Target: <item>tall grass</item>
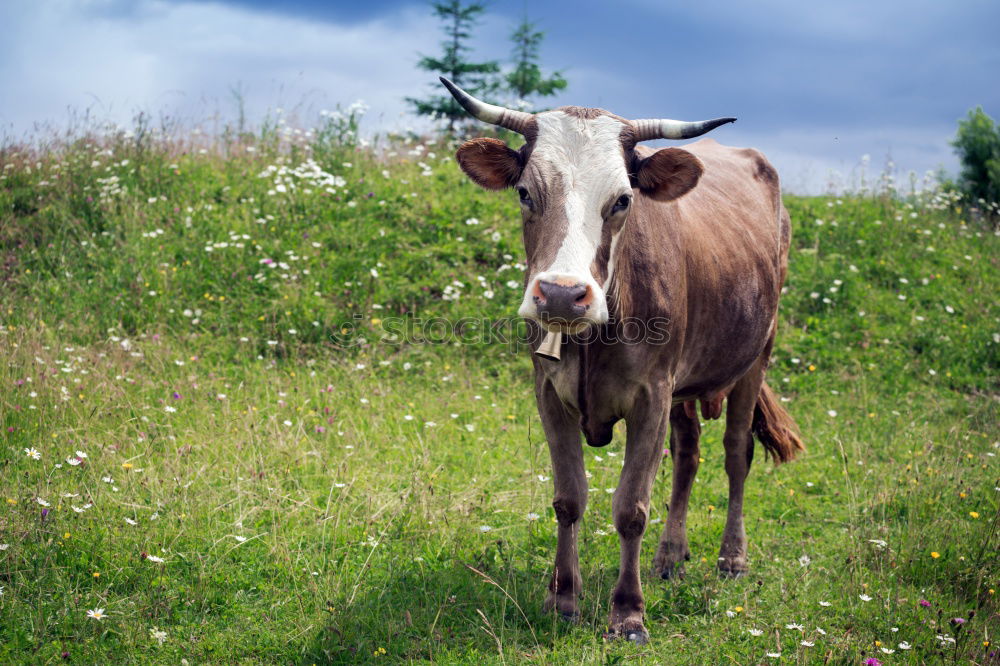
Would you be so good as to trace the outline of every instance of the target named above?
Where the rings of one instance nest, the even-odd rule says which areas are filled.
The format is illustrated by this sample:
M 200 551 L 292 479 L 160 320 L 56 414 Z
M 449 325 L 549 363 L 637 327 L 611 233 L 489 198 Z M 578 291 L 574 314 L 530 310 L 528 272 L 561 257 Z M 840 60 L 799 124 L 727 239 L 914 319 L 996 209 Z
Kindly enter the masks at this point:
M 996 232 L 941 189 L 896 191 L 885 178 L 862 192 L 836 197 L 785 197 L 794 225 L 792 260 L 770 380 L 802 427 L 809 452 L 792 466 L 753 468 L 746 499 L 752 575 L 724 582 L 713 571 L 727 503 L 719 423 L 706 424 L 689 525 L 693 561 L 683 582 L 644 579 L 652 644 L 641 649 L 601 640 L 618 553 L 609 502 L 622 460 L 622 438 L 585 454 L 592 492 L 580 542 L 585 590 L 582 623 L 569 627 L 540 612 L 555 542 L 548 456 L 531 395 L 530 365 L 521 350 L 483 328 L 515 312 L 524 269 L 514 200 L 475 189 L 452 164 L 452 146 L 398 137 L 373 148 L 357 139 L 357 108 L 325 115 L 319 128 L 296 131 L 278 117 L 258 131 L 173 135 L 146 127 L 0 150 L 0 344 L 5 362 L 0 369 L 0 660 L 7 662 L 346 662 L 383 661 L 594 663 L 643 658 L 652 663 L 861 662 L 995 662 L 1000 490 L 996 384 L 1000 337 Z M 670 460 L 663 464 L 643 562 L 650 561 L 669 486 Z

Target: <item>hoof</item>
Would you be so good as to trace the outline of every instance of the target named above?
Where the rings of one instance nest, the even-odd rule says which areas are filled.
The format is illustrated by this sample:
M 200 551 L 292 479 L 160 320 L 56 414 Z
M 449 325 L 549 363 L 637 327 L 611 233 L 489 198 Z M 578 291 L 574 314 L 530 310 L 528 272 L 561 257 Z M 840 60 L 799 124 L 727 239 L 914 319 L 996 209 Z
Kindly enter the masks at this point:
M 644 629 L 634 629 L 626 632 L 624 636 L 625 639 L 637 646 L 642 646 L 649 643 L 649 637 L 648 632 Z
M 684 566 L 682 564 L 678 564 L 671 567 L 667 567 L 661 570 L 659 573 L 660 578 L 664 580 L 679 579 L 677 580 L 684 579 L 686 574 Z
M 604 639 L 609 641 L 624 640 L 637 646 L 643 646 L 649 643 L 649 635 L 645 628 L 641 626 L 637 628 L 623 629 L 616 630 L 612 629 L 604 635 Z
M 744 568 L 732 568 L 720 566 L 718 570 L 720 577 L 730 579 L 740 579 L 748 573 L 748 569 Z
M 580 623 L 580 614 L 578 610 L 573 612 L 560 612 L 559 616 L 561 621 L 567 624 L 575 625 Z

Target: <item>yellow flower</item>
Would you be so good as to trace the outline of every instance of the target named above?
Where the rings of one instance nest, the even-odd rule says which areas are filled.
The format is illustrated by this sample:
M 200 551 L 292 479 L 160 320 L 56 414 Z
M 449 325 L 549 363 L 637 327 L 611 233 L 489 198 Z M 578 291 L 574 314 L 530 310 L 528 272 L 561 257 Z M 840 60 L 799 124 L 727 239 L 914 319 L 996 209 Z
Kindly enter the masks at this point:
M 70 539 L 71 535 L 70 532 L 65 532 L 64 535 L 64 540 L 66 540 Z
M 960 492 L 960 498 L 966 498 L 967 496 L 965 492 Z
M 93 576 L 95 579 L 99 578 L 101 574 L 100 573 L 95 571 L 93 574 Z
M 738 613 L 743 612 L 744 608 L 741 606 L 736 606 L 734 610 Z
M 874 643 L 876 647 L 880 647 L 882 645 L 881 641 L 877 640 Z
M 940 555 L 938 552 L 934 551 L 933 550 L 930 554 L 932 558 L 936 559 L 940 557 Z
M 811 363 L 808 367 L 808 370 L 811 372 L 816 370 L 816 366 L 812 364 Z
M 133 464 L 131 463 L 126 462 L 121 465 L 122 469 L 127 470 L 129 470 L 133 468 Z
M 968 515 L 974 519 L 978 519 L 980 515 L 978 512 L 974 511 L 970 511 Z

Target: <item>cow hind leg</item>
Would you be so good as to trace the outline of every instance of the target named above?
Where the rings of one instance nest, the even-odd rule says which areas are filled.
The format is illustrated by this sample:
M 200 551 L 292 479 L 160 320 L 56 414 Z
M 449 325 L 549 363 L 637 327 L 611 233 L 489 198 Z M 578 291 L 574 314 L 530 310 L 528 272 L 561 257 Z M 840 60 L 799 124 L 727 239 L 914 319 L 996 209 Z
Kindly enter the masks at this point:
M 752 432 L 753 417 L 763 382 L 766 359 L 763 355 L 742 378 L 736 383 L 728 397 L 725 432 L 723 439 L 725 454 L 725 468 L 729 481 L 729 498 L 727 515 L 717 567 L 723 576 L 738 577 L 748 572 L 747 543 L 743 519 L 743 507 L 744 485 L 753 457 L 754 442 Z
M 654 573 L 665 579 L 684 576 L 684 562 L 691 559 L 686 532 L 686 518 L 691 488 L 699 466 L 699 446 L 700 426 L 696 413 L 684 405 L 678 405 L 671 410 L 670 417 L 671 430 L 670 437 L 670 452 L 673 464 L 672 487 L 666 522 L 654 560 Z

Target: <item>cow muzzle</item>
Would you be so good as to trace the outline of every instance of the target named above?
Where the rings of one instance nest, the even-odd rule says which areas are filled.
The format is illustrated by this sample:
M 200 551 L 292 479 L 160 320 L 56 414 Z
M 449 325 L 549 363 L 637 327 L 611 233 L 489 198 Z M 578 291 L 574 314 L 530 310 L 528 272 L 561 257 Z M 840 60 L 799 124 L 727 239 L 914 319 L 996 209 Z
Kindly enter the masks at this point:
M 547 329 L 568 332 L 578 331 L 590 325 L 602 323 L 608 319 L 603 297 L 598 287 L 589 281 L 582 281 L 578 278 L 569 276 L 548 276 L 537 276 L 530 284 L 527 295 L 520 311 L 520 315 L 535 319 Z

